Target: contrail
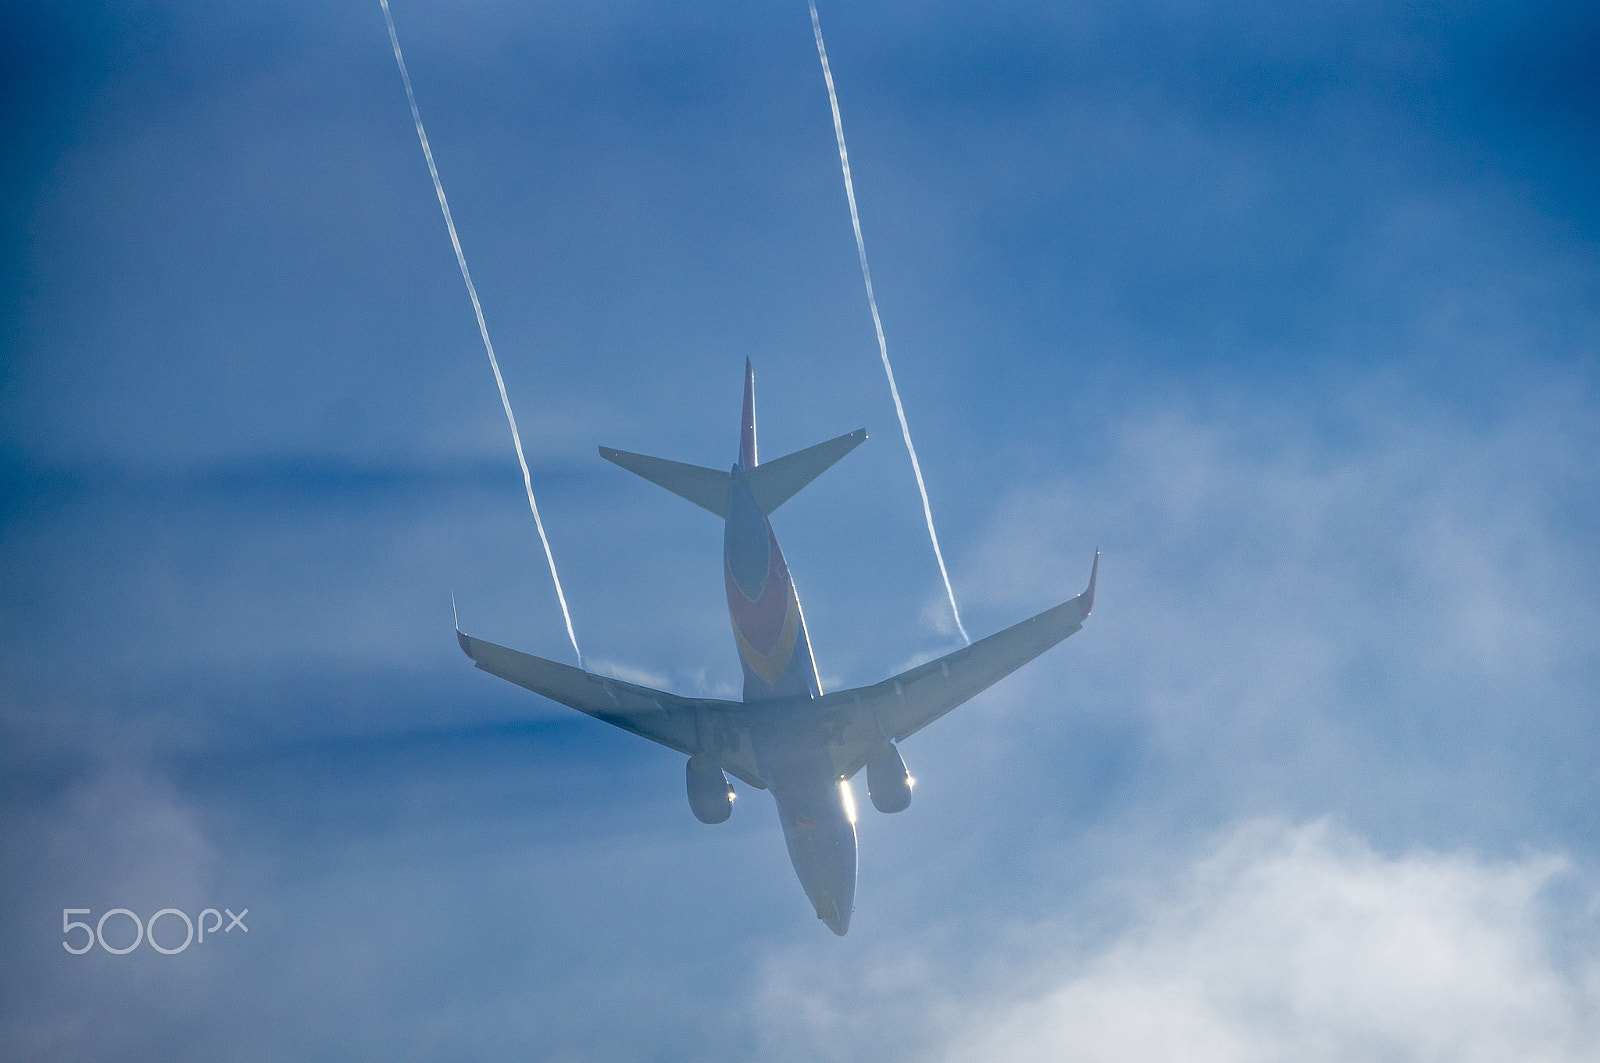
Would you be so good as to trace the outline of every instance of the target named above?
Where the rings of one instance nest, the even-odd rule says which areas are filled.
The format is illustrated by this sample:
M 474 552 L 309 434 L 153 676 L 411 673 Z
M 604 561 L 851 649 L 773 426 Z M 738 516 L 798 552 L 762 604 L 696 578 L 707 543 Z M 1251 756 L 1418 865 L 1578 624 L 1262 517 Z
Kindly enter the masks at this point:
M 387 0 L 379 0 L 417 133 L 460 270 L 475 313 L 480 334 L 495 378 L 518 458 L 529 504 L 550 570 L 568 634 L 581 667 L 584 660 L 577 642 L 571 616 L 531 485 L 531 478 L 514 416 L 503 379 L 487 329 L 483 312 L 464 255 L 449 206 L 424 128 Z
M 927 528 L 957 629 L 968 645 L 971 641 L 962 623 L 953 590 L 936 534 L 929 499 L 888 355 L 885 337 L 875 297 L 857 209 L 841 116 L 816 7 L 813 0 L 807 0 L 816 43 L 828 92 L 851 219 L 867 296 L 876 333 L 881 359 L 920 495 Z

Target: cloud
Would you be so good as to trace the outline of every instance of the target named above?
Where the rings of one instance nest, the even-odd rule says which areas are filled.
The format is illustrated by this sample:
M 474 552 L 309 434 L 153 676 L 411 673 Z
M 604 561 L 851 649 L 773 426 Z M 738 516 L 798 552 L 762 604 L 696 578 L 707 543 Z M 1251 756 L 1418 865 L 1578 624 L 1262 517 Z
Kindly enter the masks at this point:
M 885 1058 L 941 1060 L 1078 1060 L 1087 1063 L 1179 1059 L 1226 1063 L 1278 1060 L 1581 1060 L 1600 1053 L 1600 953 L 1591 946 L 1575 961 L 1563 955 L 1552 883 L 1573 874 L 1561 858 L 1546 855 L 1496 863 L 1465 854 L 1381 854 L 1353 833 L 1322 821 L 1300 826 L 1259 820 L 1237 828 L 1210 852 L 1142 893 L 1110 938 L 1096 943 L 1065 919 L 997 932 L 982 958 L 943 955 L 939 945 L 878 951 L 857 964 L 796 964 L 775 956 L 753 1004 L 778 1034 L 767 1046 L 767 1058 L 844 1057 L 843 1045 L 878 1039 Z M 793 1008 L 785 1022 L 774 1013 L 780 1005 Z
M 1600 1046 L 1600 986 L 1594 982 L 1596 956 L 1578 973 L 1558 969 L 1535 902 L 1561 863 L 1548 857 L 1492 866 L 1467 857 L 1420 854 L 1386 859 L 1359 840 L 1322 823 L 1296 828 L 1257 824 L 1240 830 L 1118 941 L 1043 995 L 990 1010 L 941 1058 L 1100 1061 L 1170 1058 L 1225 1061 L 1390 1059 L 1591 1060 Z
M 28 856 L 0 871 L 0 905 L 8 915 L 0 926 L 0 948 L 12 960 L 0 976 L 0 1043 L 9 1059 L 110 1058 L 111 1045 L 126 1050 L 163 1025 L 171 1031 L 190 1002 L 205 994 L 223 956 L 218 948 L 184 950 L 187 962 L 172 963 L 143 944 L 128 956 L 111 957 L 95 949 L 80 957 L 62 950 L 62 909 L 89 909 L 89 926 L 112 909 L 125 908 L 147 923 L 156 912 L 173 907 L 195 918 L 207 907 L 246 907 L 222 886 L 232 874 L 197 810 L 164 778 L 135 764 L 117 763 L 40 783 L 37 762 L 18 772 L 8 763 L 13 776 L 0 804 L 0 850 Z M 132 927 L 119 916 L 104 928 L 106 939 L 131 945 Z M 174 921 L 162 924 L 167 945 L 175 947 L 182 932 Z M 62 1004 L 85 994 L 95 1000 L 91 1011 Z
M 1332 396 L 1342 422 L 1335 431 L 1252 396 L 1230 415 L 1205 415 L 1180 403 L 1156 404 L 1115 424 L 1102 468 L 1016 488 L 1002 496 L 977 547 L 960 559 L 962 601 L 982 633 L 1074 594 L 1093 545 L 1105 548 L 1096 611 L 1083 632 L 984 698 L 986 705 L 1060 704 L 1080 720 L 1105 711 L 1145 727 L 1154 761 L 1139 788 L 1165 792 L 1175 816 L 1215 809 L 1211 827 L 1261 813 L 1313 816 L 1335 811 L 1378 837 L 1501 844 L 1534 837 L 1565 838 L 1554 808 L 1585 793 L 1587 761 L 1573 754 L 1592 714 L 1571 677 L 1590 674 L 1598 624 L 1591 529 L 1569 503 L 1593 478 L 1569 459 L 1575 441 L 1592 437 L 1581 378 L 1556 382 L 1535 375 L 1505 382 L 1504 404 L 1492 418 L 1464 417 L 1411 395 L 1384 395 L 1371 379 Z M 1052 750 L 1037 766 L 1064 752 L 1029 714 L 1011 713 L 1004 770 L 1013 775 L 1042 741 Z

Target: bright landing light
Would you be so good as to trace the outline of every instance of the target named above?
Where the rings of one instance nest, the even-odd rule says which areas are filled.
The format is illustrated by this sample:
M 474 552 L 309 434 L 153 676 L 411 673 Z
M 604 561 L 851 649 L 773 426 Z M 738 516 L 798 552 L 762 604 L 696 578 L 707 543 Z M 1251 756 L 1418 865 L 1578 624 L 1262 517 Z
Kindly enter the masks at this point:
M 841 779 L 839 785 L 844 808 L 848 819 L 854 825 L 857 820 L 857 810 L 851 785 L 848 780 Z

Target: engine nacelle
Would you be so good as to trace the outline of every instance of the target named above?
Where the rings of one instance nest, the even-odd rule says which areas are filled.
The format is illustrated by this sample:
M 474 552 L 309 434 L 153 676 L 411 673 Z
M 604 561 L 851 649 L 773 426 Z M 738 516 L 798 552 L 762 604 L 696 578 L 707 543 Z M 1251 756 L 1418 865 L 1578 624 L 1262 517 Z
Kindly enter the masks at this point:
M 691 757 L 686 766 L 686 783 L 689 804 L 696 818 L 703 823 L 712 824 L 722 823 L 730 817 L 734 790 L 722 770 L 714 761 L 699 757 Z
M 910 804 L 914 782 L 911 778 L 898 751 L 894 745 L 887 743 L 867 760 L 867 771 L 869 795 L 875 808 L 884 813 L 895 813 L 905 810 Z

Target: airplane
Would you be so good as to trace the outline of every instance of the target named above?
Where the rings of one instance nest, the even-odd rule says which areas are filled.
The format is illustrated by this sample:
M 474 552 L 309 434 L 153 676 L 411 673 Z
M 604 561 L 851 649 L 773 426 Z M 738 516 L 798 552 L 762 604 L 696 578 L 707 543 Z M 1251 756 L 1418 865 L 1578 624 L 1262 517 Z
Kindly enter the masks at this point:
M 696 504 L 724 520 L 724 571 L 728 609 L 745 679 L 742 702 L 679 696 L 523 653 L 456 632 L 460 646 L 477 668 L 686 755 L 687 801 L 698 820 L 712 825 L 729 819 L 735 792 L 726 775 L 773 795 L 793 868 L 816 914 L 837 936 L 846 934 L 853 914 L 857 872 L 856 812 L 850 780 L 865 767 L 870 799 L 879 812 L 894 813 L 908 808 L 914 784 L 896 745 L 1080 629 L 1093 604 L 1099 555 L 1097 550 L 1085 592 L 1018 624 L 871 686 L 823 693 L 795 585 L 771 526 L 770 514 L 867 438 L 864 428 L 769 462 L 757 462 L 753 371 L 746 361 L 739 459 L 725 472 L 601 446 L 600 456 Z

